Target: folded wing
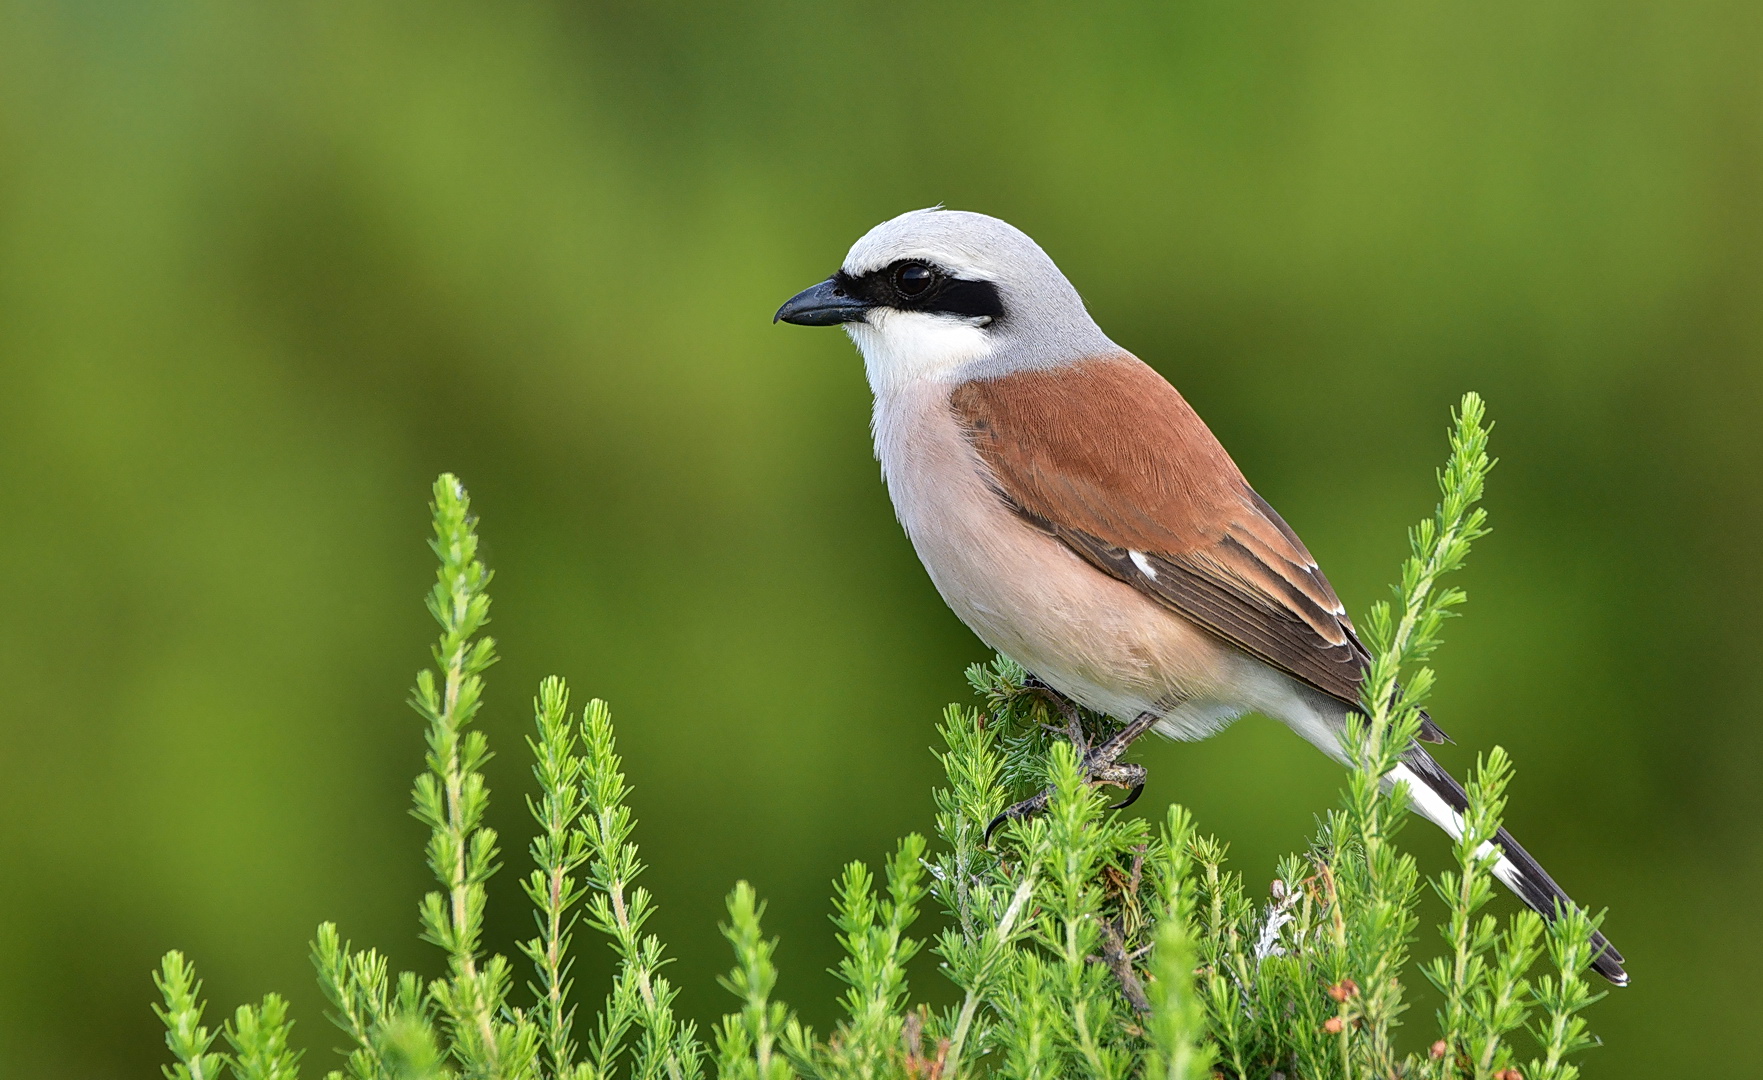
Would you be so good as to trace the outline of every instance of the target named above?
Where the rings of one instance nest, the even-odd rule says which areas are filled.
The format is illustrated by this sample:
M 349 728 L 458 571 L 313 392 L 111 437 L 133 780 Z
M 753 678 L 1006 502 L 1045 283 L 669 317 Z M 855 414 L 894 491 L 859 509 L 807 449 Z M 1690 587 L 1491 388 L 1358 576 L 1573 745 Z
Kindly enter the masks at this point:
M 1367 656 L 1339 599 L 1298 536 L 1248 484 L 1215 437 L 1174 387 L 1139 359 L 1123 354 L 1050 370 L 1028 371 L 960 384 L 950 403 L 989 472 L 994 490 L 1013 510 L 1095 565 L 1239 649 L 1348 705 L 1356 705 Z M 1421 738 L 1441 742 L 1445 735 L 1427 720 Z

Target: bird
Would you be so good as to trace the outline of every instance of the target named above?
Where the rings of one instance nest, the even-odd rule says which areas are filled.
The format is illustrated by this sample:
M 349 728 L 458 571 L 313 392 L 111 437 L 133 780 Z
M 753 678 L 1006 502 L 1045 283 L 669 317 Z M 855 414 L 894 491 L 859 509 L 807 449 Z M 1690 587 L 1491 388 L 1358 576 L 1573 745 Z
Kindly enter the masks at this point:
M 1207 425 L 1168 379 L 1103 333 L 1069 280 L 1033 238 L 999 218 L 939 206 L 905 213 L 877 225 L 854 243 L 836 274 L 785 301 L 772 321 L 843 328 L 861 353 L 873 399 L 873 445 L 898 519 L 943 600 L 985 644 L 1022 666 L 1040 687 L 1125 725 L 1083 758 L 1090 781 L 1143 790 L 1144 766 L 1119 760 L 1130 742 L 1150 730 L 1181 741 L 1210 737 L 1248 711 L 1273 717 L 1336 761 L 1348 763 L 1344 739 L 1370 659 L 1339 597 L 1299 536 L 1249 482 Z M 1385 782 L 1405 782 L 1414 809 L 1457 839 L 1468 802 L 1463 788 L 1420 744 L 1448 741 L 1429 716 Z M 1574 903 L 1533 857 L 1501 828 L 1493 875 L 1546 919 Z M 1616 986 L 1627 984 L 1624 957 L 1599 933 L 1592 967 Z M 1011 810 L 1031 813 L 1046 803 L 1044 793 Z

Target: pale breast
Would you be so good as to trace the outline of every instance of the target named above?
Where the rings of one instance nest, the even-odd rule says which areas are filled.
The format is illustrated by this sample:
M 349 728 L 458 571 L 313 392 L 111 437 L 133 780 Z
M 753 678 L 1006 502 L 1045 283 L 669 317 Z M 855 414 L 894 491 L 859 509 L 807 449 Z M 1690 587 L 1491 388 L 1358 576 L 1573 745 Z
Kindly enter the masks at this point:
M 970 445 L 948 403 L 952 384 L 926 380 L 877 397 L 874 418 L 875 446 L 897 514 L 939 592 L 959 617 L 987 644 L 1024 665 L 1065 694 L 1093 708 L 1127 719 L 1149 709 L 1162 713 L 1191 702 L 1190 712 L 1230 712 L 1202 707 L 1234 681 L 1229 674 L 1246 658 L 1130 586 L 1094 569 L 1062 543 L 1019 518 L 988 485 L 984 465 Z

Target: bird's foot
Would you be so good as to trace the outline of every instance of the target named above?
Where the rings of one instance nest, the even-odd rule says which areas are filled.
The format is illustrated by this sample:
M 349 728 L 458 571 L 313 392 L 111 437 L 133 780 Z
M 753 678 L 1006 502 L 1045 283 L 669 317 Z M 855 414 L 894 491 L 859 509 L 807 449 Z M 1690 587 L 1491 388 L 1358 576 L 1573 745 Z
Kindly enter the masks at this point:
M 1087 747 L 1080 722 L 1072 718 L 1069 735 L 1083 757 L 1080 769 L 1090 785 L 1110 785 L 1129 789 L 1126 798 L 1108 808 L 1112 810 L 1124 809 L 1137 800 L 1142 793 L 1147 773 L 1145 765 L 1118 761 L 1134 740 L 1154 725 L 1158 718 L 1154 713 L 1144 713 L 1092 750 Z M 995 831 L 1007 821 L 1027 819 L 1046 810 L 1054 790 L 1049 785 L 1036 794 L 1005 809 L 988 824 L 984 836 L 987 844 Z

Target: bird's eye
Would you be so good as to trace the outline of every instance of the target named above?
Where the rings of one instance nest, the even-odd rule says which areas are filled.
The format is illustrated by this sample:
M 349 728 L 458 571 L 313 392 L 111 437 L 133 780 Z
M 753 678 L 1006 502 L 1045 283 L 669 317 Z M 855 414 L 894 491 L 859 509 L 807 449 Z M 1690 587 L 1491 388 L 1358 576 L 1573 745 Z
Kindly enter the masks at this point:
M 932 283 L 935 274 L 930 268 L 922 264 L 910 263 L 899 268 L 894 275 L 895 286 L 903 296 L 912 297 L 922 294 Z

